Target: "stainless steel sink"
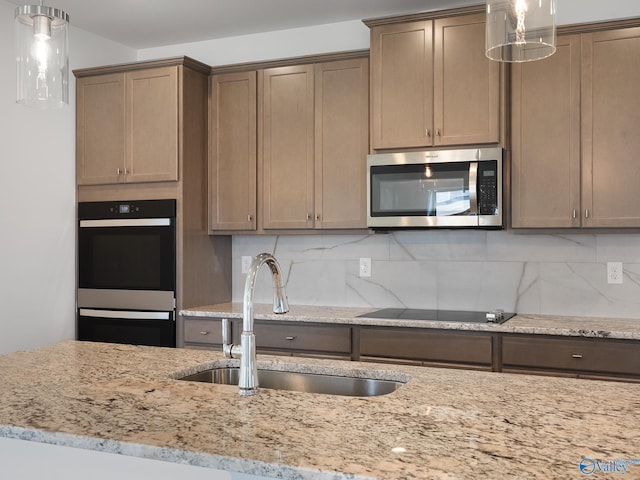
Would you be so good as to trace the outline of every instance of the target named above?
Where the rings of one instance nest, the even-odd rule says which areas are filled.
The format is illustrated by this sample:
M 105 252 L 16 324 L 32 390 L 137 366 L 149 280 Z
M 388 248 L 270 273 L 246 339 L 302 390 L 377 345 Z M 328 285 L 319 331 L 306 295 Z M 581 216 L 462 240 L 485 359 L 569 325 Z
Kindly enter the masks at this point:
M 352 377 L 333 375 L 258 369 L 259 388 L 276 389 L 312 393 L 362 397 L 385 395 L 393 392 L 402 386 L 405 382 L 390 380 Z M 179 380 L 231 385 L 237 385 L 239 380 L 239 367 L 225 367 L 223 368 L 214 368 L 180 378 Z

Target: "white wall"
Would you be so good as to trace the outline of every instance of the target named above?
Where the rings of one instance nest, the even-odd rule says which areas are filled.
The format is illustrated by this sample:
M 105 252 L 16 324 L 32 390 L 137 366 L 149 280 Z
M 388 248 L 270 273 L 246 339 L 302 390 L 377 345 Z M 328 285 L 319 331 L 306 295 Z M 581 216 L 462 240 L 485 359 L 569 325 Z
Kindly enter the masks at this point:
M 37 110 L 15 104 L 14 5 L 0 0 L 0 78 L 0 292 L 0 354 L 38 346 L 74 336 L 75 322 L 75 79 L 71 78 L 69 107 L 59 110 Z M 135 60 L 135 51 L 72 27 L 70 33 L 71 69 Z
M 579 23 L 586 23 L 600 21 L 610 19 L 619 19 L 636 17 L 640 16 L 640 3 L 636 0 L 599 0 L 595 1 L 575 0 L 556 0 L 557 20 L 558 25 L 565 25 Z
M 143 60 L 186 55 L 213 66 L 302 56 L 340 51 L 365 49 L 369 48 L 369 29 L 360 21 L 351 21 L 317 26 L 226 38 L 192 43 L 138 50 L 138 59 Z

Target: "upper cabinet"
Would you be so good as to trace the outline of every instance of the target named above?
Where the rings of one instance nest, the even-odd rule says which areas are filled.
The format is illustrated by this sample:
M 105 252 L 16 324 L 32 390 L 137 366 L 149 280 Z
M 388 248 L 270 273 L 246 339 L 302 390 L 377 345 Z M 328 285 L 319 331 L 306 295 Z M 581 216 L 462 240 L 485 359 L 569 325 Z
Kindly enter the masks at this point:
M 640 33 L 639 28 L 583 34 L 582 41 L 582 149 L 583 227 L 640 227 L 640 169 L 638 165 L 638 153 L 640 149 L 640 136 L 638 130 L 640 122 Z
M 580 226 L 580 64 L 580 35 L 558 36 L 556 52 L 545 60 L 512 65 L 512 100 L 511 104 L 512 120 L 512 227 L 539 227 L 556 228 Z
M 558 51 L 546 60 L 512 66 L 512 226 L 516 228 L 609 227 L 640 227 L 640 171 L 637 167 L 637 153 L 640 149 L 640 138 L 636 133 L 640 118 L 640 64 L 631 60 L 640 57 L 640 27 L 558 37 Z
M 492 143 L 500 142 L 500 65 L 487 59 L 484 53 L 485 14 L 473 14 L 413 22 L 377 25 L 371 27 L 371 141 L 372 149 L 382 149 Z
M 215 75 L 210 78 L 210 93 L 209 182 L 210 201 L 209 208 L 209 230 L 256 230 L 257 169 L 257 71 L 244 72 Z
M 77 99 L 76 133 L 77 151 L 77 184 L 101 184 L 116 183 L 120 181 L 124 172 L 125 146 L 125 82 L 123 72 L 109 75 L 102 75 L 78 78 L 76 83 Z
M 178 86 L 178 65 L 109 74 L 99 74 L 79 77 L 77 83 L 77 184 L 84 185 L 169 181 L 178 180 L 179 91 Z
M 264 70 L 263 153 L 263 228 L 268 229 L 314 228 L 319 229 L 366 228 L 366 156 L 368 152 L 368 62 L 366 58 Z
M 425 21 L 406 24 L 394 24 L 371 28 L 371 119 L 372 145 L 373 149 L 432 145 L 433 120 L 433 21 Z
M 330 229 L 347 228 L 366 228 L 366 159 L 369 143 L 369 63 L 367 58 L 356 59 L 315 64 L 315 140 L 314 156 L 315 170 L 314 228 Z
M 369 140 L 368 79 L 368 58 L 355 58 L 289 66 L 280 66 L 253 71 L 214 74 L 211 79 L 210 188 L 210 232 L 318 229 L 351 229 L 366 228 L 366 158 Z
M 313 191 L 314 169 L 314 96 L 313 65 L 301 65 L 289 67 L 279 67 L 263 70 L 263 110 L 262 119 L 263 185 L 262 208 L 264 229 L 287 229 L 312 228 L 314 219 Z
M 126 89 L 125 87 L 126 113 L 125 117 L 127 134 L 125 161 L 126 170 L 125 181 L 132 182 L 174 181 L 178 179 L 178 130 L 179 126 L 178 107 L 178 67 L 166 67 L 132 72 L 125 74 Z

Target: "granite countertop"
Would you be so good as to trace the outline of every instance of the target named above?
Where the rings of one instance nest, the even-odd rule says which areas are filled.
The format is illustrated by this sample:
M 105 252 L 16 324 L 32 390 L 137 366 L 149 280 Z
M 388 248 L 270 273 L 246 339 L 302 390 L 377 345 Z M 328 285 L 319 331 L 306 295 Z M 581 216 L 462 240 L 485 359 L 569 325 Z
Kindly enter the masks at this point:
M 274 314 L 271 305 L 257 303 L 254 307 L 254 318 L 262 320 L 293 321 L 319 323 L 426 328 L 530 334 L 538 334 L 640 340 L 640 319 L 589 317 L 580 317 L 548 315 L 519 314 L 502 324 L 482 323 L 447 322 L 431 320 L 414 320 L 382 319 L 359 317 L 377 309 L 372 307 L 363 308 L 290 305 L 290 311 L 286 314 Z M 225 303 L 181 310 L 180 315 L 192 317 L 217 317 L 242 318 L 242 303 Z
M 559 478 L 582 477 L 578 466 L 584 457 L 603 462 L 624 461 L 633 478 L 640 476 L 640 466 L 632 463 L 640 457 L 640 384 L 635 384 L 484 372 L 298 358 L 258 356 L 262 365 L 269 368 L 351 372 L 355 375 L 411 379 L 392 394 L 366 398 L 325 395 L 262 389 L 256 397 L 239 397 L 237 387 L 174 380 L 180 375 L 232 362 L 211 351 L 136 346 L 68 341 L 31 351 L 1 355 L 2 388 L 0 392 L 0 436 L 71 446 L 285 479 L 394 479 Z

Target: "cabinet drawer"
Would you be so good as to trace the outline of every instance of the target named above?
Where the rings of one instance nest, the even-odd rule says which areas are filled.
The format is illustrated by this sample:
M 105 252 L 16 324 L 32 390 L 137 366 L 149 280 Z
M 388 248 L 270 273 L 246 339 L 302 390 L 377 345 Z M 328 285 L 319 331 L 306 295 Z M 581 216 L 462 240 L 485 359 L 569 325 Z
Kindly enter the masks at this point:
M 502 350 L 502 362 L 504 367 L 521 367 L 565 370 L 576 371 L 610 373 L 628 375 L 640 375 L 640 342 L 617 340 L 589 339 L 544 338 L 539 336 L 533 337 L 518 337 L 504 336 Z
M 268 322 L 255 322 L 256 348 L 271 349 L 298 350 L 324 352 L 332 352 L 350 354 L 351 350 L 351 328 L 345 326 L 303 325 L 291 323 L 283 324 L 276 324 Z
M 393 330 L 386 328 L 375 329 L 371 328 L 363 328 L 360 332 L 360 352 L 361 356 L 420 360 L 436 362 L 461 363 L 488 365 L 492 365 L 492 345 L 493 339 L 490 334 L 447 333 L 436 330 L 421 330 L 415 329 Z
M 213 320 L 209 319 L 184 319 L 184 341 L 187 343 L 196 343 L 216 345 L 222 345 L 222 331 L 221 320 L 217 319 Z

